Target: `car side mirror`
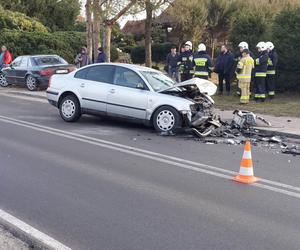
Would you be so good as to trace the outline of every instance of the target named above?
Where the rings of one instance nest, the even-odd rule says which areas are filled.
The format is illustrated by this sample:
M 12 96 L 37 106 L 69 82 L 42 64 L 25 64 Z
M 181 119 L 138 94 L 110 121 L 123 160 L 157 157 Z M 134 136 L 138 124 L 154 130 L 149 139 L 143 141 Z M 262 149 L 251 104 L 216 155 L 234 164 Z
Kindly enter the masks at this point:
M 144 89 L 144 84 L 140 83 L 139 82 L 136 86 L 137 90 L 138 89 L 144 90 L 145 88 Z

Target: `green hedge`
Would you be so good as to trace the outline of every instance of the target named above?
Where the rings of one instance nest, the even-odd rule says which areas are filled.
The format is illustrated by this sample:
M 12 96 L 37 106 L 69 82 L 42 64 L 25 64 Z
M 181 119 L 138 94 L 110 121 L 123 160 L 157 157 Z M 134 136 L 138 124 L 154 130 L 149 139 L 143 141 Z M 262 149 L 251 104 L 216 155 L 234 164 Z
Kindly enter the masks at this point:
M 279 55 L 278 72 L 278 76 L 279 88 L 283 90 L 300 90 L 300 59 L 299 55 L 300 47 L 300 7 L 296 8 L 288 8 L 279 13 L 275 19 L 273 27 L 273 40 L 276 48 Z
M 164 43 L 162 44 L 156 44 L 152 45 L 152 61 L 157 63 L 166 61 L 166 57 L 169 52 L 172 45 L 171 43 Z M 131 58 L 132 62 L 137 64 L 141 64 L 145 63 L 145 47 L 143 46 L 136 46 L 131 49 Z
M 48 30 L 42 23 L 35 19 L 29 17 L 24 14 L 17 12 L 13 12 L 8 10 L 4 10 L 0 5 L 0 30 L 6 30 L 4 29 L 11 30 L 15 30 L 37 32 L 48 32 Z
M 85 38 L 85 33 L 75 32 L 66 32 L 44 33 L 33 32 L 11 31 L 2 31 L 0 38 L 0 44 L 5 44 L 12 53 L 14 58 L 19 55 L 42 54 L 57 54 L 61 56 L 66 59 L 69 63 L 73 63 L 76 55 L 82 46 L 86 43 Z

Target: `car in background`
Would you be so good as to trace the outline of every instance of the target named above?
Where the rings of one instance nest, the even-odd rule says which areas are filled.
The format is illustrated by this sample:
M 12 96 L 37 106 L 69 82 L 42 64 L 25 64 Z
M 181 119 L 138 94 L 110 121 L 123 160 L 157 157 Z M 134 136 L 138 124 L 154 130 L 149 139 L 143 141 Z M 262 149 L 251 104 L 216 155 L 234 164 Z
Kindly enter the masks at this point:
M 200 128 L 206 134 L 211 131 L 211 126 L 217 126 L 216 122 L 210 117 L 210 109 L 214 102 L 209 96 L 215 94 L 217 87 L 211 82 L 197 78 L 177 84 L 167 76 L 161 72 L 150 68 L 129 64 L 115 63 L 100 63 L 86 66 L 68 74 L 64 75 L 53 75 L 50 80 L 49 86 L 46 92 L 49 103 L 58 108 L 62 119 L 68 122 L 74 122 L 78 120 L 82 114 L 88 114 L 121 118 L 154 126 L 157 131 L 164 132 L 172 132 L 185 126 L 190 127 L 205 123 L 205 127 Z
M 74 65 L 71 65 L 61 57 L 57 55 L 31 55 L 27 56 L 20 56 L 15 59 L 9 66 L 2 69 L 0 75 L 0 86 L 5 87 L 9 85 L 9 84 L 24 85 L 31 91 L 35 91 L 39 88 L 47 87 L 49 82 L 49 78 L 54 74 L 66 74 L 76 69 Z

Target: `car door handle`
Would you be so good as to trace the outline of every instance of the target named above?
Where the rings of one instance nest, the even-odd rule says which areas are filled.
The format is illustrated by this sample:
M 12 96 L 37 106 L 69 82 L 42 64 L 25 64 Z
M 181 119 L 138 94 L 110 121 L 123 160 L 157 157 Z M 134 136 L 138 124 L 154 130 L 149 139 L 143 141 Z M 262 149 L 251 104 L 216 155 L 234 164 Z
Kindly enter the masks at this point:
M 80 87 L 84 88 L 82 87 L 85 87 L 85 85 L 86 84 L 82 83 L 81 82 Z
M 109 92 L 113 94 L 114 93 L 116 92 L 115 89 L 111 89 Z

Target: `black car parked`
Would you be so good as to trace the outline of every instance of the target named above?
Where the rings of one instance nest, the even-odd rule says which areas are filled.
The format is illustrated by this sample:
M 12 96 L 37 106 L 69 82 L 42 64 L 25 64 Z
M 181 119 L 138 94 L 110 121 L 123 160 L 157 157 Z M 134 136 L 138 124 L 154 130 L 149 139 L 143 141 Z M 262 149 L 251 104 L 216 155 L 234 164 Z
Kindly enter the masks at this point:
M 2 69 L 0 73 L 0 86 L 5 87 L 10 84 L 14 84 L 25 85 L 30 91 L 34 91 L 39 87 L 47 87 L 50 77 L 54 74 L 65 74 L 75 70 L 75 66 L 69 64 L 62 58 L 57 55 L 32 55 L 30 56 L 20 56 L 15 59 L 10 66 Z

